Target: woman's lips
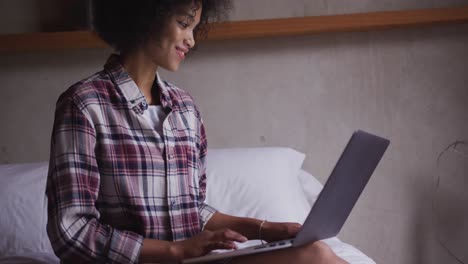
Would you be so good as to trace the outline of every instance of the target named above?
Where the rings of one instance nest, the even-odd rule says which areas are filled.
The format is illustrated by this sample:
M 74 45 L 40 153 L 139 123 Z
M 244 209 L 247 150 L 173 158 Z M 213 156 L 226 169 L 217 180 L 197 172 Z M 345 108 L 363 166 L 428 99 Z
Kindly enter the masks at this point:
M 180 48 L 176 48 L 176 52 L 181 59 L 185 59 L 185 54 L 189 51 Z

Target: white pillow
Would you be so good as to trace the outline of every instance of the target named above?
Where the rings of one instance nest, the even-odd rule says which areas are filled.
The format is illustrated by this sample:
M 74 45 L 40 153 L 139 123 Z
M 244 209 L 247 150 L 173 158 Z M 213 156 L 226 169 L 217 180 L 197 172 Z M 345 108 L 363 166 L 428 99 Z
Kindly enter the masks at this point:
M 28 253 L 42 252 L 53 253 L 46 231 L 47 214 L 46 209 L 47 201 L 45 195 L 45 188 L 47 176 L 48 163 L 32 163 L 25 164 L 0 165 L 0 230 L 1 234 L 0 245 L 0 256 L 9 256 Z
M 207 194 L 206 203 L 226 214 L 264 219 L 271 221 L 286 221 L 303 223 L 309 212 L 310 206 L 298 179 L 298 174 L 306 155 L 289 148 L 240 148 L 238 149 L 209 149 L 207 159 Z
M 306 198 L 310 206 L 312 207 L 316 200 L 323 187 L 323 185 L 313 176 L 309 173 L 301 169 L 298 176 L 299 182 L 302 187 L 303 190 Z

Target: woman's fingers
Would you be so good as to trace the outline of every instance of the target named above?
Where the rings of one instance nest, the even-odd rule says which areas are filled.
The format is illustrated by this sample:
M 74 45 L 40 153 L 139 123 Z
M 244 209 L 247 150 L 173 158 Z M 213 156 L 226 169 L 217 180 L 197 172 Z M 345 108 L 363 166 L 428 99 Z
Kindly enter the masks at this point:
M 214 232 L 214 234 L 213 239 L 216 241 L 221 241 L 219 242 L 226 241 L 246 242 L 247 238 L 244 236 L 232 230 L 228 229 L 222 229 L 224 230 L 219 230 Z
M 213 249 L 225 249 L 229 250 L 230 249 L 237 249 L 237 247 L 235 243 L 231 241 L 219 241 L 214 244 L 215 248 Z
M 197 238 L 194 245 L 197 245 L 205 254 L 212 250 L 219 249 L 238 249 L 234 242 L 243 242 L 248 241 L 246 237 L 232 230 L 228 229 L 221 229 L 223 230 L 211 231 L 204 230 Z
M 287 230 L 288 235 L 293 236 L 295 236 L 298 232 L 302 226 L 303 225 L 301 225 L 297 223 L 290 223 L 288 227 L 288 232 Z

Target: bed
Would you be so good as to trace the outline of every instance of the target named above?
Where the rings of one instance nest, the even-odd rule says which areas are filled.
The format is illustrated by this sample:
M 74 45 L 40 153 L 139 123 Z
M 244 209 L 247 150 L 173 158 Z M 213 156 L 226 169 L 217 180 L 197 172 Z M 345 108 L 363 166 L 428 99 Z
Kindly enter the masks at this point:
M 222 212 L 234 215 L 252 217 L 274 221 L 286 221 L 303 222 L 322 187 L 319 181 L 301 168 L 306 155 L 290 148 L 270 147 L 268 148 L 248 148 L 210 149 L 207 159 L 207 175 L 208 179 L 207 194 L 207 202 Z M 1 207 L 0 222 L 0 231 L 2 238 L 0 242 L 0 264 L 11 263 L 59 263 L 52 250 L 45 229 L 47 218 L 46 209 L 47 199 L 44 193 L 48 166 L 46 162 L 37 163 L 0 165 L 0 203 Z M 350 263 L 368 264 L 375 263 L 372 259 L 354 247 L 341 241 L 336 237 L 325 240 L 338 255 Z M 249 246 L 261 241 L 248 241 Z

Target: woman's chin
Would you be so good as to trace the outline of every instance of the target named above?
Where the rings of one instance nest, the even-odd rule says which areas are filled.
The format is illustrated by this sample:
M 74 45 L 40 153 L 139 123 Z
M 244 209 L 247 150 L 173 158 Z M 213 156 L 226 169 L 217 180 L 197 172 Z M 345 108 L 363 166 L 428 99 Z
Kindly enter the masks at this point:
M 168 71 L 173 72 L 177 72 L 179 70 L 179 66 L 181 65 L 170 65 L 166 66 L 163 66 L 161 67 Z

